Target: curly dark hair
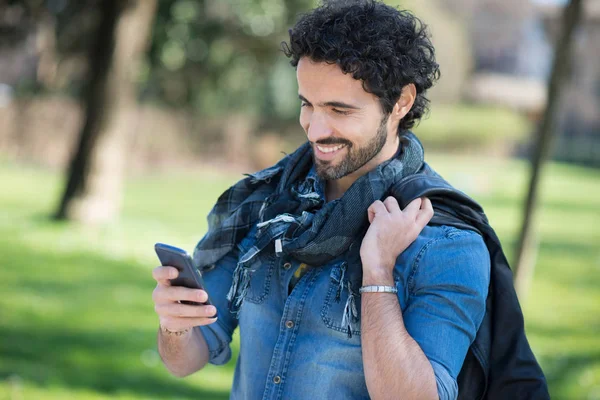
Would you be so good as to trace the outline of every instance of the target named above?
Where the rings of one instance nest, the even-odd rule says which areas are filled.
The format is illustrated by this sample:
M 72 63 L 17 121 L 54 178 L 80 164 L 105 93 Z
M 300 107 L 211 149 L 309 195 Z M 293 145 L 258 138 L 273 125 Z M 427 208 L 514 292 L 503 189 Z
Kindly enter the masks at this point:
M 430 40 L 427 28 L 418 18 L 408 11 L 397 9 L 375 0 L 350 1 L 349 0 L 328 2 L 302 16 L 293 28 L 289 30 L 290 43 L 282 42 L 282 49 L 293 67 L 297 67 L 299 60 L 303 57 L 308 57 L 313 61 L 337 64 L 344 73 L 351 73 L 354 79 L 361 80 L 366 91 L 375 95 L 379 98 L 384 114 L 389 115 L 400 96 L 403 87 L 411 83 L 415 84 L 417 94 L 412 108 L 399 124 L 398 131 L 399 135 L 412 127 L 428 110 L 429 101 L 424 94 L 440 76 L 439 67 L 435 59 L 435 50 Z

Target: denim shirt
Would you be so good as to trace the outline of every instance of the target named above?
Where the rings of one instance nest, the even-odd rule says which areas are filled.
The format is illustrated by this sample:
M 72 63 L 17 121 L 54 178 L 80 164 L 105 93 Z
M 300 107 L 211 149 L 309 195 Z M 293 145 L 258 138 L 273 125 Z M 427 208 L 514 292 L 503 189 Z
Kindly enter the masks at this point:
M 253 275 L 238 319 L 229 311 L 226 297 L 239 256 L 252 247 L 257 227 L 253 227 L 245 238 L 211 270 L 204 272 L 204 280 L 211 299 L 218 309 L 218 320 L 213 324 L 199 327 L 208 345 L 211 364 L 222 365 L 231 359 L 230 343 L 235 329 L 240 328 L 240 351 L 235 371 L 230 399 L 369 399 L 362 361 L 360 323 L 355 325 L 350 338 L 342 320 L 348 293 L 346 288 L 337 295 L 343 272 L 344 254 L 326 265 L 311 266 L 290 292 L 287 286 L 300 263 L 296 260 L 278 256 L 272 251 L 255 258 L 260 267 Z M 490 256 L 483 240 L 476 232 L 445 226 L 426 226 L 418 237 L 397 259 L 394 271 L 398 299 L 407 331 L 418 344 L 431 363 L 435 376 L 440 400 L 457 399 L 458 391 L 456 380 L 467 352 L 483 319 L 490 277 Z M 360 296 L 355 303 L 360 314 Z M 312 169 L 310 177 L 318 180 Z M 318 193 L 323 196 L 322 182 Z

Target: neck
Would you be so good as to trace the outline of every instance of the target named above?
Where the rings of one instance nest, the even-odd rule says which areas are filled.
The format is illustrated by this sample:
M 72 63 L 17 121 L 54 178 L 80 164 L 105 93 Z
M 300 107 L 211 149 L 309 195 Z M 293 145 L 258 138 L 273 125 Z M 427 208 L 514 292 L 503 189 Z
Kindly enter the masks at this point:
M 375 168 L 380 164 L 392 158 L 398 150 L 399 142 L 399 138 L 395 134 L 395 138 L 391 146 L 387 146 L 371 160 L 363 166 L 354 172 L 339 179 L 326 181 L 325 193 L 327 202 L 337 199 L 342 197 L 344 193 L 348 190 L 357 179 L 366 174 Z

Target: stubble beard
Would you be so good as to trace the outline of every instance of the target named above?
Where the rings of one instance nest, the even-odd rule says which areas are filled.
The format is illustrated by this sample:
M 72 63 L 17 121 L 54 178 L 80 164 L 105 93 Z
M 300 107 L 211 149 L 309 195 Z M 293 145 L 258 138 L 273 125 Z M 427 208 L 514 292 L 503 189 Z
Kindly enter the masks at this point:
M 358 170 L 370 161 L 381 152 L 387 141 L 386 117 L 384 117 L 379 126 L 375 136 L 365 145 L 359 148 L 355 149 L 351 143 L 346 143 L 346 155 L 337 165 L 332 165 L 332 161 L 324 161 L 320 160 L 313 155 L 317 175 L 322 179 L 327 180 L 336 180 L 348 175 Z

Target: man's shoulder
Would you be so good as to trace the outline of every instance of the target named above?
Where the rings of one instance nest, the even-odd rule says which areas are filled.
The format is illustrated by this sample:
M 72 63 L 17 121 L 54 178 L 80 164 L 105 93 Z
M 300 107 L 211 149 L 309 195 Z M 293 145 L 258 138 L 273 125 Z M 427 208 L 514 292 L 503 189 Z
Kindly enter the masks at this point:
M 474 230 L 447 225 L 438 225 L 428 224 L 421 232 L 417 238 L 410 247 L 421 250 L 425 247 L 429 246 L 436 242 L 446 240 L 450 240 L 454 239 L 459 246 L 461 242 L 471 242 L 480 238 L 482 246 L 486 246 L 480 234 Z
M 473 230 L 460 228 L 447 225 L 427 225 L 421 232 L 415 241 L 398 257 L 397 265 L 412 268 L 417 268 L 421 262 L 426 261 L 430 264 L 448 265 L 456 261 L 461 258 L 463 262 L 470 261 L 474 263 L 483 262 L 489 262 L 489 253 L 486 245 L 481 235 Z

